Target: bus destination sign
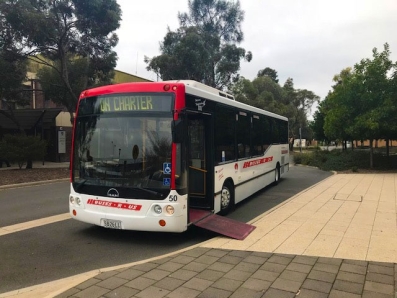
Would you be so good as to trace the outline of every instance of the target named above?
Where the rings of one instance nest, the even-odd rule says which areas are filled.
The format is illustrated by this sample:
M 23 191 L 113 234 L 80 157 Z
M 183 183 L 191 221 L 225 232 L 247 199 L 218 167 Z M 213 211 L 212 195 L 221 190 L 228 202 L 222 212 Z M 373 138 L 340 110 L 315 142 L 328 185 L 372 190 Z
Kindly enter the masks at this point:
M 106 112 L 129 111 L 144 111 L 149 110 L 147 111 L 159 110 L 154 108 L 153 100 L 152 96 L 114 96 L 112 97 L 100 97 L 100 108 L 101 112 Z
M 79 108 L 79 115 L 84 115 L 116 112 L 168 112 L 172 111 L 173 98 L 171 94 L 139 93 L 125 93 L 127 94 L 107 95 L 84 98 L 80 101 Z

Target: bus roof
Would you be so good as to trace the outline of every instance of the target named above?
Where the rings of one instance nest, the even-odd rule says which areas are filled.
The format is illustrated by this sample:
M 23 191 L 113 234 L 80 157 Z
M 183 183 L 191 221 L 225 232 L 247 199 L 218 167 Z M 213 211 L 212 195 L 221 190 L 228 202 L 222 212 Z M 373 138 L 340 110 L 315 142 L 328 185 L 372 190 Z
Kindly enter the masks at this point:
M 198 82 L 191 80 L 180 80 L 178 81 L 165 81 L 162 83 L 181 83 L 185 85 L 186 93 L 198 96 L 202 98 L 206 98 L 228 105 L 258 113 L 259 114 L 263 114 L 272 117 L 288 121 L 288 118 L 271 112 L 248 105 L 234 100 L 234 96 L 227 94 L 230 96 L 225 96 L 226 93 L 217 89 Z
M 83 91 L 79 97 L 81 98 L 113 93 L 119 93 L 131 91 L 131 86 L 147 86 L 149 92 L 160 92 L 164 90 L 163 88 L 165 84 L 183 84 L 185 87 L 186 93 L 208 99 L 228 105 L 254 112 L 259 114 L 263 114 L 272 117 L 288 121 L 288 118 L 271 112 L 248 105 L 234 100 L 234 96 L 230 94 L 196 81 L 192 80 L 169 80 L 171 81 L 153 82 L 134 82 L 117 84 L 98 87 Z
M 204 90 L 207 92 L 217 95 L 233 100 L 235 100 L 233 95 L 229 93 L 219 90 L 215 88 L 193 80 L 175 80 L 173 81 L 165 81 L 163 82 L 176 83 L 181 83 L 187 86 L 198 89 L 203 90 Z

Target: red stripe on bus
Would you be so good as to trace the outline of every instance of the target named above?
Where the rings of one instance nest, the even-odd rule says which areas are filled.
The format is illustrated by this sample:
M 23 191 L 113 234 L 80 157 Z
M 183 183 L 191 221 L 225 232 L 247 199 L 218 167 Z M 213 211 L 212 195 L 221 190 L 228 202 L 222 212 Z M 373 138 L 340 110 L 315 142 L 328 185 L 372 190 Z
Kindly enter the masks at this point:
M 125 203 L 121 203 L 109 201 L 102 200 L 88 199 L 87 204 L 99 206 L 108 207 L 114 208 L 131 210 L 138 211 L 141 209 L 142 205 L 131 204 Z

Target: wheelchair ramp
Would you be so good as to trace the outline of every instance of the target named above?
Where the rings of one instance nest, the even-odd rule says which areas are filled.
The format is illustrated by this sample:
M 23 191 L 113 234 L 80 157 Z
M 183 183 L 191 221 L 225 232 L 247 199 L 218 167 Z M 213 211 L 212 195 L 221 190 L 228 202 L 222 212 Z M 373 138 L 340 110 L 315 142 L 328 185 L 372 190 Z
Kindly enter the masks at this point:
M 210 211 L 195 209 L 189 209 L 190 222 L 196 226 L 205 229 L 218 233 L 225 236 L 239 240 L 244 240 L 256 227 L 252 225 L 241 222 L 228 218 L 214 214 Z

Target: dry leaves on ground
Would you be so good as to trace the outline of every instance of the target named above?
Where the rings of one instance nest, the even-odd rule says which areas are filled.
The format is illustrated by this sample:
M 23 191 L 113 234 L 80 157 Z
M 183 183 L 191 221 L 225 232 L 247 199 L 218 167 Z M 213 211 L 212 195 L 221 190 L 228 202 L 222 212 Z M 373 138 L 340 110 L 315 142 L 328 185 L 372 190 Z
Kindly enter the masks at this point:
M 9 169 L 0 171 L 0 186 L 5 185 L 22 183 L 40 181 L 59 179 L 68 178 L 70 173 L 68 168 L 44 168 L 38 169 L 32 168 L 34 169 Z

